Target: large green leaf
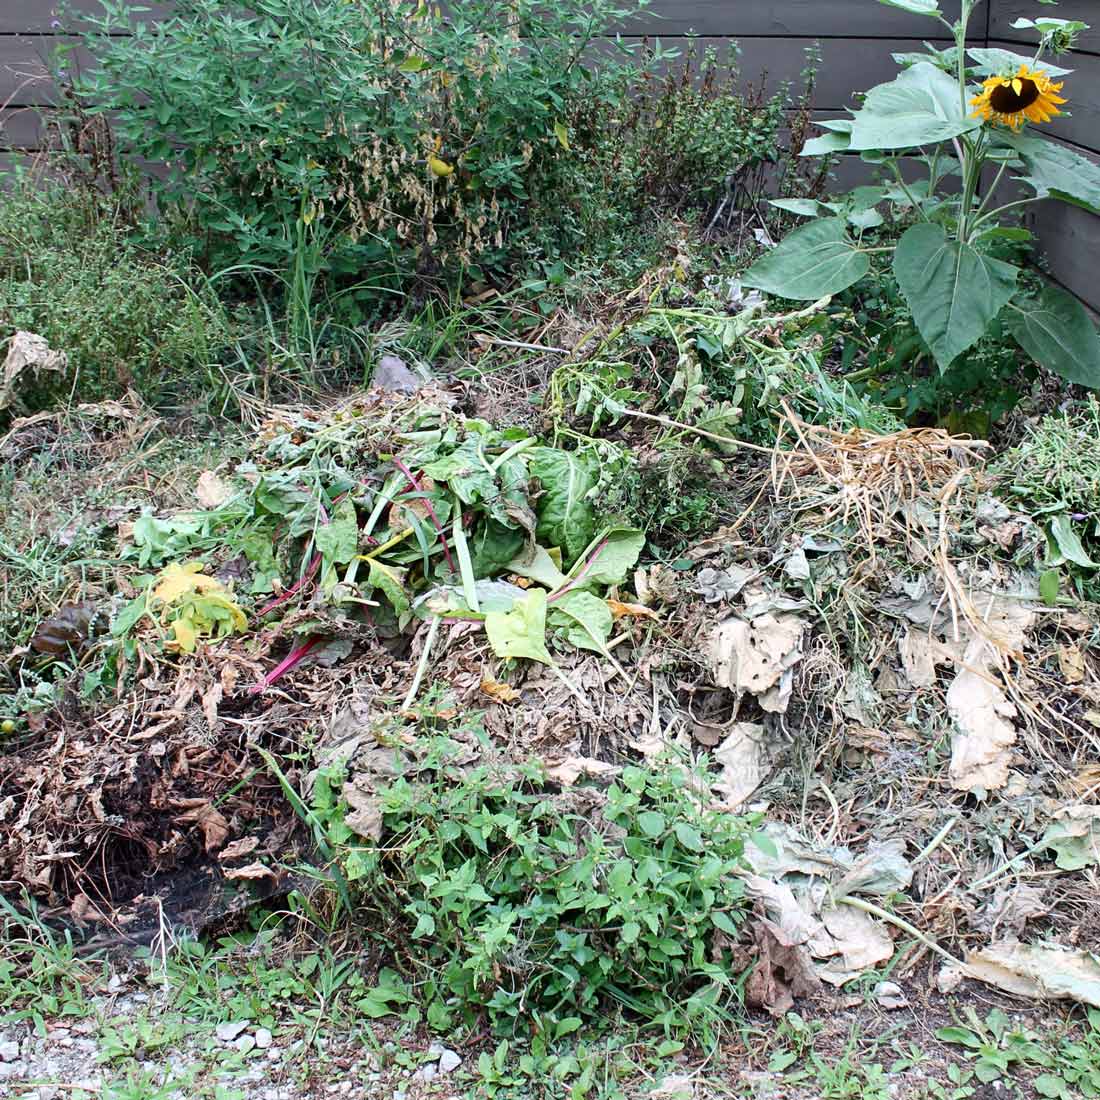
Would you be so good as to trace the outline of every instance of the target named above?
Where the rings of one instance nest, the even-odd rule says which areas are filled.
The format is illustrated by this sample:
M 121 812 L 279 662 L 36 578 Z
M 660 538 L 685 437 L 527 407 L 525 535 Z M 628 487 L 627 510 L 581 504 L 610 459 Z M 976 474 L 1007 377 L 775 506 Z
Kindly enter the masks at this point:
M 948 237 L 943 227 L 932 223 L 923 223 L 910 228 L 900 239 L 894 257 L 894 271 L 920 333 L 932 351 L 942 371 L 983 336 L 990 324 L 1014 293 L 1018 269 Z
M 530 473 L 539 479 L 543 491 L 537 501 L 537 537 L 542 544 L 560 548 L 565 562 L 569 565 L 581 554 L 592 538 L 595 530 L 594 508 L 588 495 L 598 481 L 598 472 L 594 463 L 581 454 L 548 447 L 535 447 L 527 452 Z
M 892 82 L 876 86 L 867 93 L 863 109 L 855 113 L 849 146 L 852 151 L 902 149 L 940 143 L 980 128 L 981 122 L 963 111 L 957 81 L 930 62 L 920 62 L 905 70 Z
M 567 587 L 571 590 L 608 587 L 622 584 L 637 561 L 645 542 L 645 533 L 635 528 L 615 527 L 606 530 L 597 536 L 570 570 L 567 580 Z
M 1021 55 L 1001 48 L 971 48 L 967 51 L 971 58 L 978 62 L 978 75 L 994 75 L 1010 72 L 1014 75 L 1021 65 L 1033 66 L 1034 57 Z M 1043 71 L 1052 77 L 1068 75 L 1074 70 L 1061 68 L 1044 59 L 1042 66 Z
M 1053 197 L 1100 215 L 1100 166 L 1065 146 L 1030 134 L 1002 135 L 1018 151 L 1029 173 L 1019 178 L 1033 188 L 1040 197 Z
M 540 589 L 531 589 L 525 599 L 516 601 L 511 611 L 504 613 L 490 610 L 485 616 L 485 627 L 488 639 L 494 652 L 498 657 L 511 659 L 526 658 L 550 665 L 554 663 L 545 645 L 545 636 L 547 601 L 545 592 Z
M 1067 380 L 1093 388 L 1100 388 L 1100 338 L 1084 307 L 1076 298 L 1058 288 L 1047 287 L 1037 301 L 1032 299 L 1016 301 L 1006 315 L 1006 320 L 1015 339 L 1036 362 Z
M 562 631 L 571 644 L 578 648 L 608 654 L 606 642 L 610 639 L 613 626 L 613 618 L 606 601 L 588 592 L 573 591 L 567 593 L 559 600 L 550 605 L 548 620 L 551 627 Z
M 742 279 L 743 285 L 756 288 L 787 298 L 813 301 L 839 292 L 854 284 L 868 273 L 870 266 L 869 258 L 849 236 L 845 218 L 835 217 L 818 220 L 793 231 L 778 246 L 752 266 Z
M 356 553 L 358 538 L 358 524 L 355 507 L 350 497 L 345 497 L 335 510 L 331 521 L 326 525 L 318 527 L 314 534 L 315 547 L 324 557 L 328 565 L 349 563 Z
M 901 9 L 914 14 L 931 16 L 935 17 L 941 15 L 938 5 L 938 0 L 878 0 L 883 4 Z

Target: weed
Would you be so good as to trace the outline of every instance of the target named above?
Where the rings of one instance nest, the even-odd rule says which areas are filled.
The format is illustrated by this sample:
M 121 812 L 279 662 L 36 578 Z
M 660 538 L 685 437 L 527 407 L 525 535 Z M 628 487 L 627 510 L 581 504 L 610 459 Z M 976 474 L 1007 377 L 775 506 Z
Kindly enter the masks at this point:
M 386 829 L 379 849 L 359 845 L 343 823 L 339 774 L 330 773 L 315 791 L 315 813 L 328 824 L 330 843 L 341 845 L 346 876 L 365 891 L 365 901 L 398 926 L 391 938 L 412 948 L 398 958 L 415 976 L 416 990 L 432 1027 L 447 1028 L 484 1010 L 498 1032 L 560 1039 L 617 1006 L 671 1034 L 693 1032 L 712 1042 L 738 999 L 737 985 L 720 959 L 742 920 L 743 892 L 737 875 L 750 822 L 700 808 L 692 793 L 692 773 L 674 764 L 654 771 L 628 767 L 584 818 L 545 791 L 537 766 L 459 768 L 458 743 L 437 736 L 418 763 L 379 794 Z M 390 997 L 405 998 L 396 983 Z
M 35 332 L 69 356 L 69 371 L 62 377 L 49 376 L 16 394 L 24 409 L 38 409 L 59 395 L 70 394 L 82 400 L 118 397 L 131 387 L 151 401 L 186 387 L 186 380 L 201 372 L 226 338 L 216 310 L 196 292 L 186 290 L 187 264 L 171 256 L 148 254 L 129 241 L 130 226 L 110 200 L 82 191 L 70 191 L 38 181 L 24 180 L 0 196 L 0 340 L 7 340 L 17 329 Z

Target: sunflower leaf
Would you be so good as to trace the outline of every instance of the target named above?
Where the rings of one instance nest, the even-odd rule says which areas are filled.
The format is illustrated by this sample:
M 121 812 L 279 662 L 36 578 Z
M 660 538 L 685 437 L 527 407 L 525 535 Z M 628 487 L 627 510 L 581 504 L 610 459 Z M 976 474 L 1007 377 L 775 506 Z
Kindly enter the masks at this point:
M 1055 287 L 1047 287 L 1038 298 L 1015 301 L 1006 319 L 1010 331 L 1020 345 L 1037 363 L 1063 378 L 1095 389 L 1100 387 L 1100 337 L 1082 304 L 1071 295 Z
M 1035 63 L 1033 57 L 1021 55 L 1008 50 L 997 48 L 970 48 L 967 53 L 978 65 L 977 74 L 983 76 L 989 76 L 1010 72 L 1014 74 L 1022 65 L 1030 67 Z M 1069 75 L 1073 70 L 1061 68 L 1043 60 L 1041 69 L 1050 77 Z
M 1053 197 L 1100 215 L 1100 166 L 1065 146 L 1027 134 L 1004 135 L 1004 138 L 1015 148 L 1027 167 L 1028 174 L 1017 178 L 1033 188 L 1039 197 Z
M 921 335 L 933 352 L 942 372 L 962 353 L 978 341 L 1015 291 L 1018 269 L 948 237 L 944 227 L 931 222 L 912 226 L 900 239 L 894 257 L 894 271 Z
M 936 17 L 941 15 L 937 0 L 878 0 L 883 4 L 901 9 L 914 14 Z
M 782 297 L 801 300 L 815 300 L 838 293 L 857 282 L 867 274 L 870 268 L 869 258 L 850 237 L 844 217 L 831 217 L 817 220 L 793 231 L 773 250 L 751 267 L 742 280 L 744 286 L 757 288 Z
M 957 81 L 932 63 L 922 62 L 905 69 L 894 81 L 874 87 L 867 93 L 863 109 L 855 113 L 849 146 L 851 150 L 894 150 L 936 144 L 981 128 L 980 120 L 966 115 L 962 109 Z

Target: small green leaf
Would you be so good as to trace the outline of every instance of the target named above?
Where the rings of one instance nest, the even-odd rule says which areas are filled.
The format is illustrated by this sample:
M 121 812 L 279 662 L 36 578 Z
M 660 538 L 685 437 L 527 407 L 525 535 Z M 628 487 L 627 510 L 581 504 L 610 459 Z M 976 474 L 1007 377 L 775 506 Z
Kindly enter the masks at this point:
M 644 811 L 638 815 L 638 824 L 642 831 L 647 837 L 654 838 L 662 834 L 666 827 L 666 817 L 658 811 Z
M 622 942 L 628 945 L 635 943 L 639 937 L 641 930 L 641 926 L 636 922 L 631 921 L 624 923 L 621 929 L 619 938 Z
M 1064 1079 L 1058 1075 L 1044 1073 L 1037 1076 L 1032 1083 L 1037 1094 L 1042 1097 L 1053 1098 L 1068 1098 L 1071 1094 Z
M 1100 566 L 1088 556 L 1068 514 L 1063 513 L 1053 518 L 1050 523 L 1049 534 L 1061 558 L 1087 569 L 1096 569 Z
M 778 857 L 778 849 L 772 838 L 762 831 L 757 831 L 750 834 L 749 838 L 750 842 L 768 857 L 774 859 Z
M 936 1038 L 943 1042 L 962 1045 L 972 1049 L 979 1049 L 982 1045 L 982 1040 L 973 1032 L 968 1029 L 960 1027 L 944 1027 L 935 1032 Z
M 686 823 L 678 822 L 674 829 L 677 839 L 681 845 L 691 851 L 698 852 L 703 851 L 703 840 L 698 831 Z
M 324 557 L 328 564 L 346 564 L 355 556 L 358 540 L 358 523 L 354 505 L 350 497 L 345 497 L 337 507 L 331 520 L 327 525 L 318 527 L 314 534 L 315 547 Z
M 800 300 L 816 300 L 838 293 L 857 282 L 867 274 L 870 268 L 869 258 L 850 237 L 843 217 L 821 218 L 793 231 L 774 249 L 755 263 L 743 277 L 743 285 L 756 288 L 782 297 Z
M 428 62 L 422 57 L 415 55 L 408 55 L 400 65 L 398 71 L 409 74 L 421 72 L 428 66 Z
M 715 927 L 731 936 L 735 936 L 739 935 L 739 930 L 724 911 L 716 910 L 710 914 L 711 920 Z
M 1051 607 L 1056 606 L 1060 588 L 1060 572 L 1056 569 L 1052 569 L 1042 572 L 1039 581 L 1039 589 L 1040 595 L 1045 605 Z
M 553 126 L 554 133 L 560 145 L 566 150 L 570 150 L 570 144 L 568 130 L 564 123 L 560 121 L 556 121 Z

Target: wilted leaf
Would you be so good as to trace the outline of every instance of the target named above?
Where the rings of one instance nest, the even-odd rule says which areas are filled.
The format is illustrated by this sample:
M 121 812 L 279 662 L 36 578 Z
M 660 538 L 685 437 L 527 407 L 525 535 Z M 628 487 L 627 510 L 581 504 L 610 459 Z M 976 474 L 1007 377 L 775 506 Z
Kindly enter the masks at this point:
M 246 880 L 253 881 L 277 877 L 276 872 L 259 862 L 254 862 L 243 867 L 224 870 L 222 875 L 229 880 Z
M 97 612 L 96 606 L 89 601 L 63 604 L 55 613 L 40 623 L 30 641 L 31 648 L 39 653 L 62 655 L 68 653 L 70 649 L 79 652 L 90 639 Z
M 624 618 L 644 618 L 659 621 L 659 616 L 654 610 L 638 603 L 627 603 L 610 597 L 606 602 L 616 622 Z
M 233 494 L 232 488 L 224 483 L 214 472 L 208 470 L 201 473 L 198 478 L 195 489 L 195 495 L 198 502 L 204 509 L 216 509 L 226 502 Z
M 500 682 L 490 676 L 486 676 L 480 681 L 480 691 L 495 702 L 505 704 L 514 702 L 520 699 L 520 693 L 510 684 Z

